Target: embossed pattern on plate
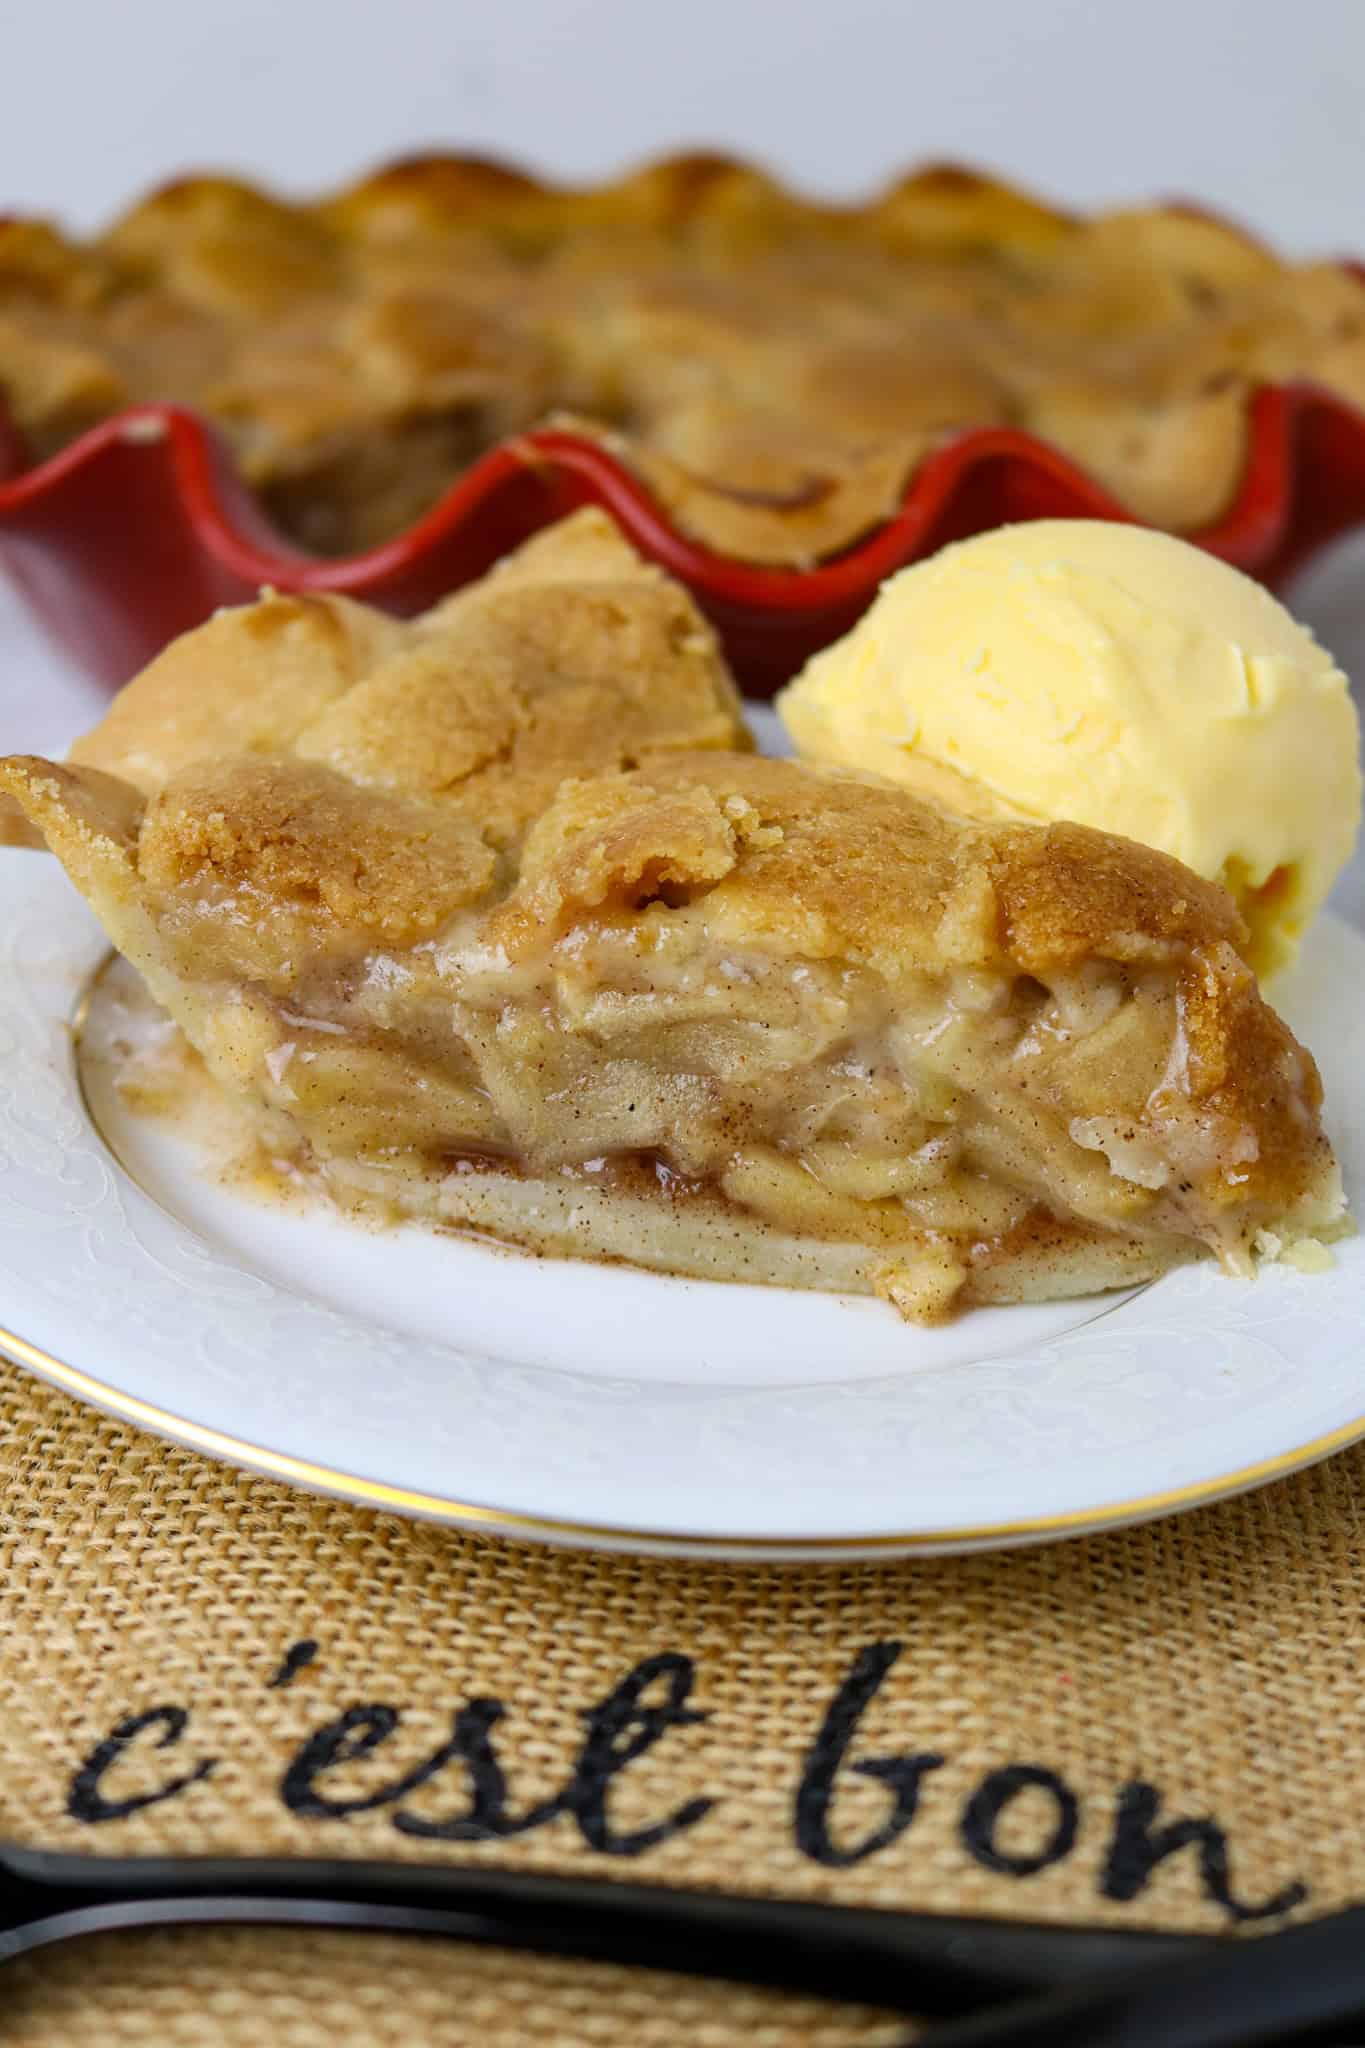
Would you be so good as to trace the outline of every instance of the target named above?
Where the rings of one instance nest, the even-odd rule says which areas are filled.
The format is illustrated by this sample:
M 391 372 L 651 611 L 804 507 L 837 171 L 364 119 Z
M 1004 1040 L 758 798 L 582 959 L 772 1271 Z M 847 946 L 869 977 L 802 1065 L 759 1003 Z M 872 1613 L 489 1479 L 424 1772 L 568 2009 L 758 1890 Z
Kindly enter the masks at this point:
M 1137 1294 L 1038 1310 L 978 1310 L 947 1339 L 903 1327 L 883 1306 L 544 1261 L 413 1231 L 374 1237 L 326 1215 L 281 1217 L 208 1182 L 174 1140 L 137 1158 L 142 1187 L 119 1167 L 84 1108 L 74 1064 L 69 1019 L 105 941 L 55 864 L 24 853 L 0 853 L 0 1315 L 11 1354 L 110 1408 L 223 1456 L 375 1503 L 524 1534 L 641 1549 L 803 1555 L 1033 1541 L 1185 1504 L 1308 1460 L 1365 1429 L 1359 1335 L 1365 1303 L 1365 1239 L 1347 1241 L 1326 1277 L 1272 1267 L 1250 1286 L 1199 1265 Z M 1365 1181 L 1365 1085 L 1352 1050 L 1365 983 L 1365 940 L 1328 917 L 1277 998 L 1319 1056 L 1328 1090 L 1329 1120 L 1358 1210 Z M 377 1262 L 401 1267 L 401 1284 L 368 1283 Z

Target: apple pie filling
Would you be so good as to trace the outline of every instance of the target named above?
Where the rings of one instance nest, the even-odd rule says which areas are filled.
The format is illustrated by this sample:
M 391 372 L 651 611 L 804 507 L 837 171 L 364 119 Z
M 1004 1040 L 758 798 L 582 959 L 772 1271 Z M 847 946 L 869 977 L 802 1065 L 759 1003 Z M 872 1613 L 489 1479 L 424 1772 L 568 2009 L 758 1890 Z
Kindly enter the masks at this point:
M 910 1317 L 932 1318 L 977 1301 L 1039 1300 L 1126 1284 L 1211 1252 L 1231 1267 L 1344 1227 L 1340 1179 L 1320 1119 L 1321 1087 L 1311 1058 L 1262 998 L 1245 958 L 1247 928 L 1228 893 L 1147 847 L 1080 826 L 971 819 L 876 778 L 754 756 L 711 633 L 684 594 L 635 560 L 599 514 L 584 514 L 539 538 L 483 582 L 407 626 L 336 599 L 266 599 L 185 636 L 134 682 L 69 764 L 13 756 L 0 775 L 27 833 L 46 841 L 268 1158 L 344 1200 L 561 1254 L 615 1258 L 679 1273 L 883 1293 Z
M 1043 976 L 972 967 L 939 974 L 912 968 L 889 980 L 865 964 L 740 947 L 713 932 L 706 897 L 585 923 L 512 961 L 476 907 L 413 946 L 303 964 L 293 954 L 253 983 L 234 977 L 212 993 L 205 1051 L 215 1073 L 261 1105 L 270 1148 L 416 1213 L 459 1215 L 490 1175 L 559 1186 L 569 1210 L 583 1184 L 641 1204 L 739 1209 L 774 1238 L 857 1248 L 862 1280 L 923 1319 L 949 1310 L 974 1275 L 980 1293 L 1001 1248 L 1062 1223 L 1082 1238 L 1109 1231 L 1163 1250 L 1190 1238 L 1245 1270 L 1263 1212 L 1227 1199 L 1259 1149 L 1254 1127 L 1194 1102 L 1179 980 L 1169 967 L 1090 962 Z M 202 901 L 190 887 L 159 901 L 159 928 L 180 951 L 179 973 L 201 972 L 213 949 L 204 932 L 241 912 L 241 899 Z M 1313 1119 L 1311 1070 L 1292 1041 L 1284 1050 L 1284 1084 L 1308 1129 Z M 1229 947 L 1202 962 L 1205 976 L 1250 979 Z M 259 947 L 261 921 L 255 917 L 227 926 L 249 953 Z M 688 1267 L 673 1228 L 665 1264 Z M 701 1269 L 717 1270 L 711 1244 Z

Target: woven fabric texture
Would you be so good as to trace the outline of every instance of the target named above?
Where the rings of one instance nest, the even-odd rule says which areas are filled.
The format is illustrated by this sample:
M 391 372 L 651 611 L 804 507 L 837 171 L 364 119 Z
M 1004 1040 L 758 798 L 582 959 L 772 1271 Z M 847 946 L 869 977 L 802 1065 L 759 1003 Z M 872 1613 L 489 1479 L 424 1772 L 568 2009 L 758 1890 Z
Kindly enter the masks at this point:
M 1000 1556 L 812 1569 L 639 1561 L 520 1548 L 328 1503 L 229 1471 L 95 1415 L 10 1367 L 0 1367 L 0 1831 L 11 1840 L 105 1853 L 230 1851 L 425 1857 L 950 1911 L 1254 1932 L 1365 1893 L 1365 1843 L 1356 1821 L 1365 1754 L 1360 1661 L 1365 1563 L 1365 1447 L 1252 1496 L 1140 1529 Z M 886 2014 L 639 1973 L 377 1937 L 185 1933 L 105 1939 L 8 1967 L 0 2038 L 39 2048 L 113 2042 L 160 2048 L 444 2044 L 746 2044 L 863 2048 L 905 2037 Z

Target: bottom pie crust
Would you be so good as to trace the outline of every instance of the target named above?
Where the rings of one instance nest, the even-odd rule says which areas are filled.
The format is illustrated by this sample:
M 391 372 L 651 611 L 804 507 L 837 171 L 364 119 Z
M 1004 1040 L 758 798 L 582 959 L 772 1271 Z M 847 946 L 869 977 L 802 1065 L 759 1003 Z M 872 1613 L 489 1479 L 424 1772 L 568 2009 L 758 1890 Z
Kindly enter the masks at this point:
M 116 956 L 103 971 L 79 1038 L 82 1071 L 99 1075 L 98 1094 L 115 1089 L 130 1111 L 163 1120 L 194 1147 L 203 1170 L 254 1199 L 287 1204 L 323 1202 L 363 1227 L 388 1228 L 407 1223 L 484 1238 L 529 1254 L 614 1263 L 695 1279 L 880 1296 L 909 1321 L 934 1324 L 968 1307 L 1053 1301 L 1141 1285 L 1202 1255 L 1187 1237 L 1095 1227 L 1035 1207 L 1011 1229 L 973 1243 L 967 1259 L 903 1245 L 879 1267 L 864 1243 L 816 1238 L 784 1229 L 730 1200 L 712 1183 L 684 1178 L 654 1154 L 628 1155 L 542 1173 L 473 1151 L 428 1161 L 411 1151 L 389 1161 L 319 1155 L 290 1120 L 223 1090 L 128 962 Z M 1276 1256 L 1329 1241 L 1350 1225 L 1333 1217 L 1330 1189 L 1322 1201 L 1258 1250 Z

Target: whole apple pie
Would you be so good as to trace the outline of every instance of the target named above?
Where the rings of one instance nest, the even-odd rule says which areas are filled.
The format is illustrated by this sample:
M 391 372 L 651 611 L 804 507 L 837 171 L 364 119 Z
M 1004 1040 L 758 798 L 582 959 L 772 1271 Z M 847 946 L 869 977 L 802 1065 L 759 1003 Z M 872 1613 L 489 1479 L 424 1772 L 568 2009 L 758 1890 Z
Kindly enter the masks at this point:
M 618 1259 L 690 1275 L 878 1292 L 911 1318 L 934 1320 L 964 1305 L 1069 1295 L 1135 1281 L 1209 1252 L 1239 1272 L 1261 1251 L 1334 1231 L 1343 1208 L 1313 1061 L 1263 999 L 1242 954 L 1247 933 L 1229 896 L 1161 854 L 1080 826 L 971 822 L 880 779 L 756 756 L 713 634 L 683 589 L 637 559 L 602 514 L 587 511 L 535 539 L 486 578 L 407 625 L 338 598 L 266 596 L 185 636 L 131 683 L 66 765 L 16 756 L 0 777 L 273 1160 L 389 1213 L 486 1232 L 543 1252 Z
M 430 508 L 470 460 L 547 418 L 565 419 L 616 448 L 685 533 L 726 556 L 805 565 L 847 547 L 895 511 L 924 457 L 962 428 L 1014 425 L 1061 449 L 1143 521 L 1188 532 L 1214 521 L 1234 497 L 1247 449 L 1248 398 L 1257 384 L 1305 379 L 1365 406 L 1365 282 L 1345 264 L 1287 265 L 1235 229 L 1177 207 L 1127 210 L 1080 221 L 960 169 L 925 170 L 859 208 L 816 204 L 735 161 L 693 155 L 662 162 L 599 190 L 568 192 L 474 159 L 432 158 L 396 166 L 320 203 L 290 204 L 227 178 L 186 178 L 149 197 L 102 235 L 78 243 L 42 221 L 0 220 L 0 396 L 37 459 L 130 404 L 165 400 L 198 408 L 221 429 L 281 530 L 319 553 L 350 553 L 390 538 Z

